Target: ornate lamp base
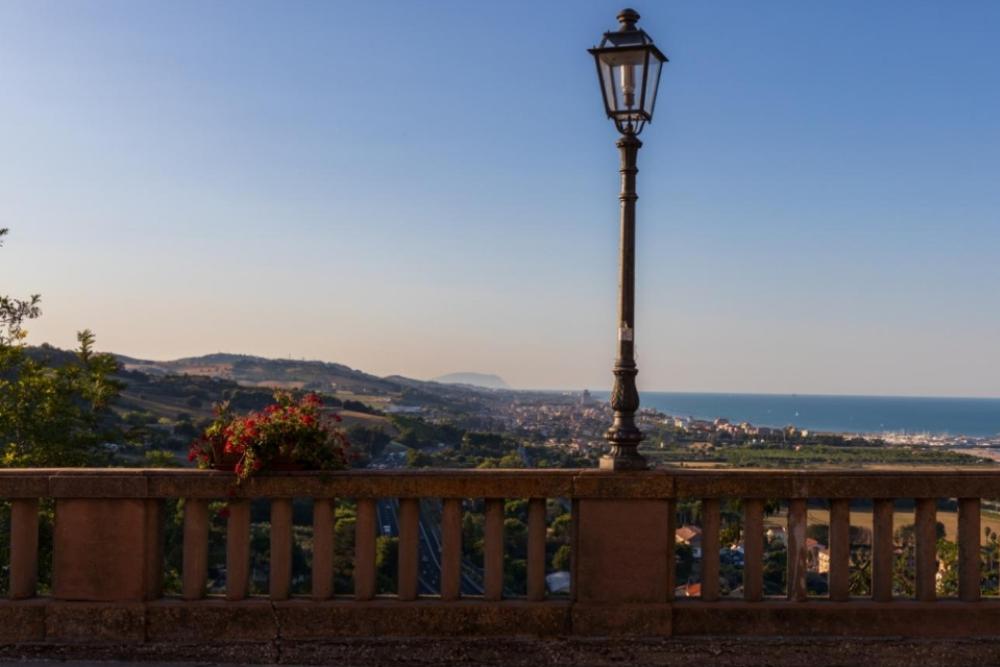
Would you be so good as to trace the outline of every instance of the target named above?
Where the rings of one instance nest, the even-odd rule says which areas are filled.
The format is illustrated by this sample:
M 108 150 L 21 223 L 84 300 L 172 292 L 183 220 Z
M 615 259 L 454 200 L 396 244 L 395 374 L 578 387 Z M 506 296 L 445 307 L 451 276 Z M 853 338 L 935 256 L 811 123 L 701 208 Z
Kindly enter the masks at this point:
M 618 417 L 615 424 L 609 429 L 605 435 L 611 446 L 610 453 L 600 458 L 599 465 L 601 470 L 622 471 L 636 471 L 649 469 L 648 462 L 637 450 L 639 444 L 643 439 L 643 434 L 636 428 L 630 416 Z M 620 424 L 619 420 L 625 421 L 625 424 Z
M 619 471 L 643 471 L 649 469 L 648 463 L 645 458 L 634 449 L 618 454 L 611 454 L 600 457 L 599 466 L 600 470 Z

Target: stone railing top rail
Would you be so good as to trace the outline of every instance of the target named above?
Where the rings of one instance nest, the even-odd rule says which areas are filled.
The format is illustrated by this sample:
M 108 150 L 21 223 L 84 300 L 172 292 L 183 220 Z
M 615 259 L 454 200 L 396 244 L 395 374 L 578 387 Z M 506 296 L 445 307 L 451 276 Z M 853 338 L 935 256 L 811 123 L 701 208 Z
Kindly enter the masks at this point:
M 791 470 L 681 468 L 632 473 L 611 472 L 589 469 L 443 469 L 317 472 L 286 472 L 262 475 L 238 487 L 231 473 L 190 469 L 70 468 L 0 470 L 0 498 L 124 498 L 327 497 L 371 498 L 399 497 L 470 498 L 521 498 L 542 497 L 647 499 L 684 497 L 803 498 L 936 498 L 955 497 L 1000 498 L 1000 467 L 943 468 L 945 467 L 898 467 Z

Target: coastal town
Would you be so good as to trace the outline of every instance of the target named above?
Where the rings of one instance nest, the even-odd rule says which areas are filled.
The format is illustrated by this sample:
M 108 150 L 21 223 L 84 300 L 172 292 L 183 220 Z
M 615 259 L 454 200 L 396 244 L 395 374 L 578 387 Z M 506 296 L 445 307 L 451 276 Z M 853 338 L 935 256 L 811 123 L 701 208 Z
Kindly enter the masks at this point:
M 651 408 L 641 408 L 637 413 L 637 422 L 645 436 L 643 448 L 653 459 L 666 462 L 731 462 L 725 452 L 740 451 L 743 458 L 765 462 L 756 452 L 784 450 L 803 463 L 810 452 L 834 452 L 848 456 L 881 451 L 894 462 L 912 452 L 914 458 L 926 458 L 929 463 L 940 457 L 942 462 L 1000 460 L 1000 435 L 980 436 L 915 433 L 840 433 L 811 430 L 793 425 L 765 425 L 733 421 L 723 416 L 708 419 L 685 415 L 673 415 Z M 391 414 L 402 414 L 440 424 L 452 424 L 468 429 L 503 433 L 514 439 L 587 457 L 595 457 L 606 449 L 604 433 L 613 416 L 608 401 L 596 399 L 590 392 L 493 392 L 470 388 L 460 410 L 454 405 L 400 406 L 391 404 L 386 410 Z

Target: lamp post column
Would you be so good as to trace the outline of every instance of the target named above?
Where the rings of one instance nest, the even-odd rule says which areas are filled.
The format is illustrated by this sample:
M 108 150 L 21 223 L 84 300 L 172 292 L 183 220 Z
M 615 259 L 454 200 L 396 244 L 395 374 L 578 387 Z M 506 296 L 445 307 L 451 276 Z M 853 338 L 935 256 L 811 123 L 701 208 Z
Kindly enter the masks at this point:
M 635 415 L 640 403 L 635 380 L 637 369 L 634 356 L 635 229 L 637 153 L 642 144 L 635 134 L 626 133 L 617 142 L 621 160 L 621 219 L 618 328 L 618 355 L 613 368 L 614 381 L 610 399 L 614 421 L 604 436 L 611 445 L 611 452 L 600 460 L 600 468 L 610 470 L 645 470 L 648 466 L 646 460 L 638 453 L 637 448 L 643 437 L 635 422 Z

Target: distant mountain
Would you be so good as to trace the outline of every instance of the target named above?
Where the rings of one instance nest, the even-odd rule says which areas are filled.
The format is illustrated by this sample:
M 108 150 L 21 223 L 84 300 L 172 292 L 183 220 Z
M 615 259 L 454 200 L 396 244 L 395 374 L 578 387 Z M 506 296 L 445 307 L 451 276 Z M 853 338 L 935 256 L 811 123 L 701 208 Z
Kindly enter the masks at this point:
M 268 359 L 256 356 L 224 353 L 216 353 L 201 356 L 167 361 L 150 361 L 116 355 L 125 369 L 153 375 L 180 375 L 203 376 L 226 379 L 245 386 L 297 389 L 332 392 L 337 391 L 377 395 L 396 394 L 401 388 L 399 383 L 356 370 L 341 364 L 318 361 L 280 359 Z
M 491 389 L 497 389 L 506 390 L 510 389 L 509 385 L 500 377 L 494 374 L 488 374 L 469 372 L 462 372 L 443 375 L 432 379 L 431 381 L 446 384 L 458 384 Z

